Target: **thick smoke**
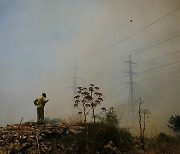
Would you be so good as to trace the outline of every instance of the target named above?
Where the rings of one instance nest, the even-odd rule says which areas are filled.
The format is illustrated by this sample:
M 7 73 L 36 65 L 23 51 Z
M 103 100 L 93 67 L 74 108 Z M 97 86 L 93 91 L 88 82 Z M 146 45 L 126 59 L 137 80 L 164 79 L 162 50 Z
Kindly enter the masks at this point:
M 179 7 L 180 3 L 178 0 L 169 0 L 159 1 L 149 0 L 121 1 L 117 0 L 107 1 L 98 1 L 94 0 L 88 1 L 81 0 L 75 1 L 71 0 L 51 1 L 45 0 L 41 1 L 8 1 L 2 0 L 0 3 L 0 55 L 0 81 L 1 85 L 0 92 L 0 124 L 19 123 L 22 117 L 27 121 L 36 119 L 36 109 L 33 105 L 33 100 L 43 92 L 46 92 L 49 102 L 45 107 L 47 117 L 55 117 L 65 119 L 76 112 L 72 107 L 72 89 L 69 89 L 73 82 L 71 79 L 74 70 L 68 67 L 73 67 L 76 58 L 79 67 L 83 69 L 83 77 L 81 72 L 79 74 L 83 79 L 83 85 L 87 87 L 89 83 L 93 83 L 99 87 L 104 95 L 104 106 L 108 107 L 113 106 L 116 108 L 122 125 L 126 126 L 128 96 L 129 92 L 128 85 L 123 83 L 128 81 L 128 76 L 123 72 L 128 71 L 128 67 L 123 61 L 128 60 L 128 57 L 115 63 L 109 64 L 118 58 L 120 59 L 129 54 L 133 51 L 176 32 L 180 30 L 180 14 L 179 10 L 162 19 L 141 31 L 136 34 L 135 33 L 139 30 Z M 179 62 L 172 65 L 136 75 L 134 81 L 138 83 L 135 87 L 136 98 L 141 97 L 151 112 L 148 132 L 151 135 L 155 135 L 160 131 L 168 132 L 167 123 L 170 115 L 179 114 L 179 102 L 180 98 L 178 94 L 179 88 L 178 82 L 179 74 L 173 74 L 173 72 L 179 72 Z M 137 64 L 134 69 L 135 72 L 139 72 L 170 63 L 178 61 L 179 53 L 160 59 L 165 61 L 158 62 L 152 62 L 153 59 L 179 50 L 179 36 L 175 38 L 153 47 L 131 57 Z M 155 78 L 150 77 L 158 76 L 171 73 L 173 75 L 167 75 Z M 128 38 L 132 33 L 134 35 Z M 152 78 L 140 81 L 146 78 Z M 144 65 L 140 66 L 142 62 Z M 128 39 L 120 41 L 126 38 Z

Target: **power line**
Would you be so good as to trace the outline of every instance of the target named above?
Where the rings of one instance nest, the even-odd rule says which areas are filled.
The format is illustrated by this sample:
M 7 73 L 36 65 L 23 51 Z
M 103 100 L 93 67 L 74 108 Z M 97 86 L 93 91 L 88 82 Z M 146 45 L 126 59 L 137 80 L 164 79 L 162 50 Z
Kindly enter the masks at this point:
M 125 41 L 131 37 L 142 31 L 147 28 L 161 20 L 165 18 L 175 12 L 179 10 L 180 8 L 178 8 L 174 10 L 165 15 L 151 23 L 147 25 L 141 29 L 130 35 L 121 40 L 116 42 L 110 46 L 105 49 L 104 49 L 100 51 L 98 51 L 100 52 L 96 54 L 92 57 L 96 56 L 101 53 L 109 49 L 110 49 L 118 44 L 119 44 Z
M 144 71 L 138 72 L 138 73 L 144 73 L 145 72 L 151 71 L 156 69 L 158 69 L 163 67 L 169 66 L 169 65 L 173 65 L 173 64 L 179 63 L 180 61 L 176 61 L 177 62 L 169 63 L 169 64 L 165 64 L 166 65 L 158 66 L 159 67 L 152 68 L 147 70 L 143 70 Z M 120 79 L 122 80 L 123 79 L 123 76 L 121 76 L 117 78 L 111 79 L 111 80 L 106 80 L 106 81 L 101 82 L 101 84 L 106 82 L 111 82 L 111 81 L 119 80 Z M 166 54 L 167 55 L 161 56 L 161 58 L 170 55 L 170 54 Z M 165 70 L 165 69 L 161 69 L 158 71 Z M 175 53 L 175 52 L 179 52 L 179 51 L 172 52 Z M 159 59 L 160 57 L 155 59 Z M 170 67 L 170 68 L 174 68 L 174 67 Z M 169 69 L 169 68 L 166 68 L 166 69 Z M 172 54 L 172 53 L 171 53 Z M 177 58 L 177 57 L 176 57 Z M 169 59 L 168 59 L 169 60 Z M 122 70 L 122 69 L 121 69 Z
M 146 70 L 144 70 L 140 72 L 137 72 L 139 73 L 137 74 L 146 72 L 150 71 L 164 67 L 178 63 L 180 63 L 180 61 L 177 61 L 175 62 L 163 65 L 156 67 Z
M 136 17 L 131 18 L 131 20 L 122 25 L 119 29 L 116 30 L 112 33 L 115 33 L 119 31 L 126 26 L 131 22 L 133 21 L 140 16 L 149 10 L 156 5 L 161 1 L 163 0 L 159 0 L 157 1 L 151 5 L 146 9 L 142 11 L 142 12 L 135 16 Z M 110 34 L 110 35 L 105 38 L 108 38 L 110 37 L 114 34 Z
M 165 42 L 170 40 L 179 36 L 179 33 L 180 31 L 178 31 L 174 33 L 160 39 L 153 42 L 149 44 L 134 50 L 127 53 L 127 55 L 129 54 L 134 55 L 138 54 L 142 52 L 144 52 L 151 48 L 161 44 Z M 119 57 L 115 59 L 109 63 L 102 66 L 97 69 L 110 65 L 111 65 L 118 62 L 123 60 L 127 58 L 129 56 L 125 56 L 123 57 Z M 174 35 L 176 36 L 173 36 Z M 165 39 L 166 38 L 168 39 Z
M 116 80 L 121 79 L 123 78 L 122 74 L 123 75 L 121 72 L 121 76 L 117 78 L 114 78 L 107 81 L 112 81 Z M 121 69 L 119 70 L 121 71 L 125 70 L 123 69 L 125 68 Z
M 160 69 L 159 68 L 158 73 L 164 70 L 171 69 L 173 72 L 174 69 L 172 68 L 175 68 L 175 72 L 177 70 L 177 66 L 173 66 L 173 67 L 166 67 L 162 69 Z M 148 75 L 144 76 L 147 77 L 147 76 Z M 140 78 L 141 80 L 141 77 Z M 144 77 L 143 76 L 143 78 L 144 78 Z
M 174 68 L 176 68 L 175 71 L 176 69 L 177 71 L 177 67 L 173 66 L 174 67 L 171 67 L 160 69 L 157 71 L 159 72 L 163 70 L 171 69 L 172 70 Z
M 171 38 L 165 40 L 161 42 L 151 46 L 151 47 L 146 48 L 146 50 L 148 49 L 149 49 L 155 46 L 170 40 L 174 38 L 180 36 L 178 35 L 176 36 L 175 36 Z M 140 53 L 144 51 L 145 51 L 145 50 L 140 50 L 142 51 L 139 51 L 131 55 L 135 55 Z
M 122 25 L 122 26 L 113 32 L 111 33 L 114 33 L 109 35 L 103 39 L 103 40 L 108 38 L 112 36 L 113 34 L 117 32 L 124 28 L 126 26 L 140 16 L 152 8 L 156 5 L 161 1 L 163 0 L 159 0 L 157 1 L 151 5 L 146 9 L 142 11 L 142 12 L 135 16 L 136 17 L 131 18 L 131 20 Z M 95 55 L 94 54 L 94 56 L 95 56 Z
M 155 78 L 159 78 L 160 77 L 172 75 L 180 73 L 180 71 L 176 72 L 173 72 L 166 74 L 158 76 L 156 76 L 152 77 L 139 80 L 137 80 L 137 82 L 146 80 Z
M 176 81 L 172 82 L 161 82 L 148 84 L 140 84 L 140 86 L 153 85 L 164 84 L 162 85 L 169 83 L 175 83 L 180 82 L 180 81 Z
M 167 59 L 159 61 L 156 61 L 155 63 L 160 63 L 166 61 L 172 60 L 176 59 L 180 57 L 180 54 L 179 56 Z M 150 61 L 150 63 L 149 62 L 148 60 L 148 64 L 140 65 L 140 67 L 144 67 L 150 64 L 153 63 L 153 62 Z
M 165 55 L 161 56 L 158 57 L 150 60 L 148 62 L 151 61 L 155 61 L 162 58 L 175 54 L 179 52 L 180 52 L 180 50 L 176 51 L 175 51 Z M 144 66 L 142 64 L 148 63 L 147 62 L 147 61 L 140 63 L 140 65 L 138 63 L 138 67 L 141 66 Z
M 177 82 L 170 82 L 162 83 L 160 84 L 164 84 L 159 86 L 164 87 L 174 85 L 180 84 L 180 81 L 175 81 Z M 149 88 L 155 86 L 159 85 L 156 83 L 157 84 L 153 84 L 149 86 L 145 86 L 147 85 L 149 84 L 144 85 L 143 87 Z M 174 83 L 172 84 L 167 84 L 166 86 L 166 83 Z M 141 86 L 142 86 L 142 85 L 141 84 Z
M 157 69 L 167 66 L 175 64 L 180 62 L 180 61 L 176 61 L 176 62 L 171 63 L 160 66 L 146 70 L 139 72 L 137 73 L 142 73 Z M 119 76 L 121 77 L 110 79 L 112 80 L 108 80 L 101 82 L 101 84 L 107 82 L 109 82 L 121 79 L 122 80 L 124 76 Z M 173 52 L 169 54 L 167 54 L 163 56 L 156 58 L 156 60 L 163 57 L 170 55 L 176 52 L 176 53 L 179 52 L 180 52 L 180 51 L 177 51 Z M 160 69 L 159 71 L 167 69 L 170 69 L 168 68 L 164 68 L 166 69 Z M 170 68 L 174 68 L 175 67 L 170 67 Z M 177 58 L 180 57 L 179 55 L 178 57 L 175 58 Z M 122 69 L 121 70 L 122 72 Z

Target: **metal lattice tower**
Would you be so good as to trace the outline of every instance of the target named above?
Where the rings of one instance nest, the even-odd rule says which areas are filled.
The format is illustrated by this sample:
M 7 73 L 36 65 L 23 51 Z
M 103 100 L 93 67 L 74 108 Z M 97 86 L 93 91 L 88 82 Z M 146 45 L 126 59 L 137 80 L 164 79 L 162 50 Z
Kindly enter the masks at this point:
M 78 76 L 78 70 L 82 68 L 78 68 L 77 66 L 77 62 L 75 59 L 75 62 L 74 67 L 70 67 L 74 70 L 73 75 L 74 76 L 68 77 L 73 79 L 73 85 L 70 87 L 68 87 L 73 89 L 73 95 L 74 97 L 77 93 L 78 82 L 79 83 L 78 81 L 83 79 L 82 78 Z
M 126 82 L 129 86 L 129 94 L 128 109 L 128 125 L 132 127 L 134 127 L 135 119 L 136 119 L 136 115 L 135 108 L 136 108 L 135 103 L 135 97 L 134 84 L 135 86 L 134 79 L 134 75 L 138 73 L 133 72 L 133 65 L 137 63 L 134 63 L 131 58 L 131 55 L 129 55 L 129 60 L 127 61 L 123 61 L 127 63 L 128 63 L 129 69 L 130 70 L 126 72 L 124 72 L 128 74 L 129 80 L 130 81 Z

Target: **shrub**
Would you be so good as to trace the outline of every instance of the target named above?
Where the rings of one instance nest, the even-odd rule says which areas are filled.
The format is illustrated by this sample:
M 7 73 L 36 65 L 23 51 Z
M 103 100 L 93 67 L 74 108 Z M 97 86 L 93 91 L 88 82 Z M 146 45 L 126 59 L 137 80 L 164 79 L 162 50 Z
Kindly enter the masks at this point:
M 176 116 L 172 116 L 170 117 L 168 127 L 174 131 L 174 132 L 179 133 L 180 133 L 180 115 L 174 115 Z
M 170 137 L 164 133 L 161 132 L 158 137 L 157 140 L 159 142 L 170 142 Z
M 110 107 L 107 113 L 106 114 L 105 119 L 105 123 L 106 123 L 111 126 L 118 127 L 119 123 L 119 120 L 118 120 L 116 112 L 115 112 L 113 107 Z
M 101 152 L 102 151 L 104 146 L 110 141 L 112 141 L 114 145 L 118 148 L 123 152 L 126 152 L 130 150 L 133 144 L 133 138 L 129 130 L 108 125 L 104 123 L 98 123 L 92 124 L 94 123 L 87 123 L 89 124 L 85 125 L 86 129 L 80 134 L 76 137 L 76 141 L 75 141 L 78 148 L 77 148 L 79 153 L 83 153 L 88 151 L 90 153 L 96 153 L 97 151 Z

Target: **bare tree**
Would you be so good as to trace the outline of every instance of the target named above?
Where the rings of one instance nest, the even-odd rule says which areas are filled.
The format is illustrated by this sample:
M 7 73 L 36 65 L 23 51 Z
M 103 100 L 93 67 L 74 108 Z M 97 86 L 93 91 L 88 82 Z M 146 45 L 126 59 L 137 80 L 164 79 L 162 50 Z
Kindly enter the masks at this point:
M 95 108 L 99 105 L 100 105 L 103 100 L 103 98 L 101 97 L 103 97 L 102 93 L 99 92 L 99 87 L 97 87 L 92 84 L 91 83 L 89 87 L 90 95 L 92 98 L 91 103 L 90 101 L 92 112 L 93 121 L 95 124 L 96 119 Z M 101 108 L 102 112 L 105 111 L 104 107 Z
M 89 93 L 87 89 L 88 88 L 82 87 L 78 87 L 78 91 L 76 96 L 74 98 L 75 102 L 74 100 L 74 106 L 76 109 L 77 107 L 79 111 L 78 114 L 83 114 L 84 116 L 84 121 L 86 124 L 87 119 L 87 115 L 89 112 L 88 108 L 89 110 L 90 108 L 90 103 L 89 103 L 92 99 L 92 98 Z
M 146 126 L 146 124 L 148 121 L 150 113 L 149 109 L 143 109 L 142 106 L 143 102 L 144 103 L 139 97 L 139 106 L 138 111 L 139 121 L 140 135 L 140 141 L 142 144 L 142 148 L 144 148 L 144 137 Z
M 79 110 L 78 114 L 83 114 L 84 116 L 84 122 L 86 123 L 87 118 L 86 118 L 89 113 L 90 110 L 92 110 L 92 115 L 94 123 L 95 123 L 96 118 L 95 109 L 98 105 L 100 105 L 103 100 L 102 95 L 103 97 L 102 93 L 99 92 L 99 87 L 95 87 L 93 84 L 89 84 L 91 85 L 87 88 L 85 87 L 78 87 L 77 95 L 74 98 L 75 102 L 74 100 L 74 107 L 78 108 Z M 102 111 L 105 111 L 104 107 L 101 107 Z

